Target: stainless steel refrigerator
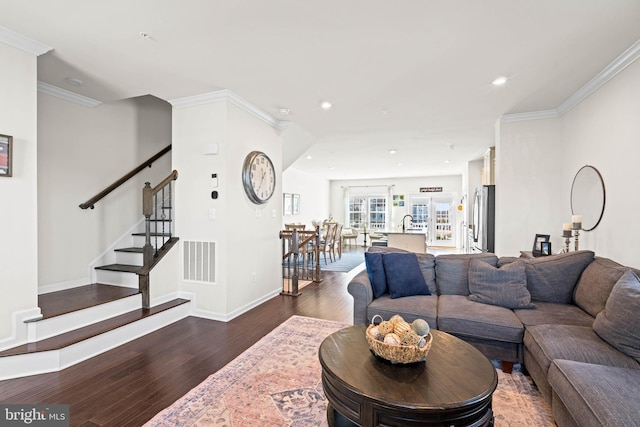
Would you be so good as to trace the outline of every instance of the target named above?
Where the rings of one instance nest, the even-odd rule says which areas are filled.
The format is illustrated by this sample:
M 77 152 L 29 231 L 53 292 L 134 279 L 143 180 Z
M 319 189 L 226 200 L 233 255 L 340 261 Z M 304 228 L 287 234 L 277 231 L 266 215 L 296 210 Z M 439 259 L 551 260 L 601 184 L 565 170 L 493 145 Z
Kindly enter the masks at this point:
M 495 185 L 484 185 L 475 189 L 472 210 L 472 230 L 471 245 L 473 250 L 485 252 L 495 252 Z

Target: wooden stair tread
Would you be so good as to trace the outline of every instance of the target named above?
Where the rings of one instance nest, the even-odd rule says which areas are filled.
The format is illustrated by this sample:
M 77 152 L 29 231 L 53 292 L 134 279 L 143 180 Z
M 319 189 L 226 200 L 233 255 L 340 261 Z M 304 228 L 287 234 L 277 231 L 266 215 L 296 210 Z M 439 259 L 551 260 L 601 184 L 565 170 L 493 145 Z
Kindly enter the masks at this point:
M 140 293 L 138 289 L 119 286 L 97 283 L 73 288 L 39 295 L 38 302 L 43 317 L 40 320 L 49 318 L 69 313 L 135 295 Z
M 120 264 L 110 264 L 107 265 L 95 267 L 95 269 L 101 270 L 114 271 L 121 272 L 136 273 L 143 267 L 138 265 Z
M 59 350 L 69 346 L 129 324 L 142 319 L 181 305 L 189 302 L 189 300 L 179 298 L 148 309 L 140 308 L 124 314 L 53 337 L 38 342 L 25 344 L 0 352 L 0 357 L 27 354 L 46 351 Z
M 113 250 L 117 252 L 137 253 L 143 253 L 143 251 L 144 251 L 142 247 L 129 247 L 125 248 L 120 248 Z

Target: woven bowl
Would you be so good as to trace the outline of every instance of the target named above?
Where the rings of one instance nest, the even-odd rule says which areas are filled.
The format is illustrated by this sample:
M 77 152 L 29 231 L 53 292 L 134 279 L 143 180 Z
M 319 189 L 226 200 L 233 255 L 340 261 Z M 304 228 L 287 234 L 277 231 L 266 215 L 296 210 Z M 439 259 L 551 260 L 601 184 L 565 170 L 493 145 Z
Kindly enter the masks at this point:
M 426 342 L 422 349 L 414 345 L 398 345 L 390 344 L 377 340 L 370 332 L 375 325 L 371 323 L 366 330 L 366 338 L 372 352 L 377 356 L 396 364 L 407 364 L 425 361 L 433 340 L 431 334 L 428 334 L 425 338 Z

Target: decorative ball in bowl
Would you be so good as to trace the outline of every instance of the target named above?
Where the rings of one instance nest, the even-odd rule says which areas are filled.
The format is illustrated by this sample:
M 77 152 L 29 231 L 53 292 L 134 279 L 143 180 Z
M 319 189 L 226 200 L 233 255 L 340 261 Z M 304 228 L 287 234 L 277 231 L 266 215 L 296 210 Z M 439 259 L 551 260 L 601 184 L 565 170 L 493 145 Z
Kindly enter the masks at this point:
M 396 364 L 407 364 L 425 361 L 433 340 L 428 323 L 422 319 L 417 319 L 410 323 L 406 322 L 400 315 L 394 315 L 387 322 L 379 315 L 375 315 L 372 319 L 372 323 L 367 327 L 366 336 L 371 351 L 377 356 Z M 380 323 L 375 323 L 377 319 Z

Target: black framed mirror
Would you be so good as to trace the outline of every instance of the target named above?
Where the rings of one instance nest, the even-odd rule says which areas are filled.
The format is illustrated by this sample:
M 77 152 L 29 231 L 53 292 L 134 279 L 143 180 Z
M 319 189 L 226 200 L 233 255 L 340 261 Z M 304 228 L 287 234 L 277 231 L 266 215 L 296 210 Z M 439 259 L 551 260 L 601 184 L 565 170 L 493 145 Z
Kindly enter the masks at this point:
M 598 169 L 590 165 L 586 165 L 579 169 L 574 178 L 571 189 L 571 210 L 573 215 L 582 215 L 582 230 L 586 231 L 590 231 L 596 228 L 600 222 L 604 214 L 606 199 L 606 193 L 603 179 Z

